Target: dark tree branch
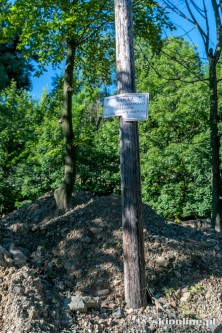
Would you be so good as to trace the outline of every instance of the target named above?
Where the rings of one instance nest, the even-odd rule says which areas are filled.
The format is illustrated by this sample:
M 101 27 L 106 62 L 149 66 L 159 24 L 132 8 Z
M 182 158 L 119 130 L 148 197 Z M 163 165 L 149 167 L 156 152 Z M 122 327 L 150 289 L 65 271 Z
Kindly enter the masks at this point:
M 185 19 L 191 23 L 195 25 L 195 22 L 189 17 L 181 10 L 176 6 L 169 0 L 163 0 L 163 2 L 166 6 L 169 9 L 181 17 Z
M 203 4 L 205 15 L 206 28 L 207 32 L 206 33 L 207 37 L 208 45 L 206 45 L 206 49 L 210 48 L 209 47 L 210 36 L 209 21 L 207 11 L 205 0 L 203 0 Z
M 201 37 L 203 40 L 205 46 L 206 52 L 206 53 L 208 52 L 208 48 L 207 45 L 209 45 L 209 39 L 207 35 L 201 27 L 194 15 L 192 10 L 188 2 L 188 0 L 185 0 L 185 3 L 187 7 L 189 13 L 192 19 L 192 20 L 189 21 L 192 22 L 197 28 L 200 33 Z
M 140 45 L 139 46 L 140 50 L 143 55 L 144 59 L 148 62 L 149 65 L 159 77 L 167 81 L 180 81 L 184 83 L 191 84 L 198 82 L 202 82 L 208 84 L 209 80 L 210 79 L 205 79 L 201 78 L 190 69 L 188 65 L 186 66 L 177 59 L 175 57 L 171 56 L 163 51 L 164 50 L 159 51 L 161 52 L 166 56 L 171 59 L 179 63 L 180 65 L 189 70 L 189 72 L 195 75 L 197 79 L 195 80 L 188 81 L 183 78 L 178 78 L 180 77 L 174 78 L 167 78 L 162 75 L 154 66 L 150 61 L 144 52 Z
M 205 19 L 206 18 L 205 14 L 206 14 L 205 10 L 202 10 L 193 0 L 189 0 L 191 1 L 191 3 L 196 10 L 199 14 L 201 16 Z M 204 4 L 204 0 L 203 0 L 203 2 Z
M 108 22 L 103 22 L 100 26 L 95 29 L 97 30 L 93 32 L 93 33 L 86 36 L 85 35 L 85 34 L 90 27 L 93 21 L 92 21 L 87 25 L 86 25 L 84 29 L 78 39 L 79 41 L 79 45 L 83 44 L 86 40 L 90 39 L 93 34 L 94 36 L 95 32 L 97 32 L 100 28 L 101 30 L 101 27 L 105 25 Z M 99 10 L 95 16 L 98 18 L 98 17 L 102 12 L 105 6 L 106 2 L 106 0 L 104 0 Z
M 215 59 L 217 63 L 219 59 L 221 54 L 222 46 L 222 29 L 221 20 L 219 12 L 219 8 L 216 0 L 212 0 L 213 9 L 216 23 L 217 35 L 217 41 L 215 53 Z
M 203 82 L 208 81 L 208 79 L 204 79 L 200 77 L 200 76 L 195 73 L 194 72 L 186 62 L 184 59 L 183 62 L 179 60 L 175 57 L 170 55 L 170 54 L 167 53 L 162 50 L 159 52 L 161 52 L 170 59 L 172 59 L 173 60 L 186 69 L 198 79 L 191 82 L 187 82 L 187 83 L 191 83 L 199 81 Z M 184 82 L 186 82 L 185 80 Z
M 194 0 L 190 0 L 190 4 L 188 0 L 184 0 L 189 14 L 188 17 L 184 12 L 174 5 L 172 1 L 168 0 L 163 0 L 163 2 L 167 7 L 169 9 L 192 24 L 195 25 L 199 32 L 204 44 L 206 54 L 209 59 L 213 56 L 217 63 L 221 55 L 222 47 L 222 24 L 220 15 L 219 10 L 220 8 L 222 11 L 222 0 L 218 4 L 216 0 L 211 0 L 213 8 L 217 32 L 217 38 L 215 54 L 214 55 L 212 53 L 209 48 L 210 40 L 210 36 L 209 17 L 207 11 L 206 0 L 203 0 L 203 9 L 196 4 Z M 194 14 L 194 12 L 191 7 L 191 4 L 196 11 L 205 21 L 206 27 L 206 31 L 203 30 L 200 24 Z
M 101 28 L 105 26 L 108 22 L 104 22 L 99 26 L 95 27 L 95 30 L 94 31 L 83 38 L 84 34 L 85 33 L 83 33 L 81 38 L 79 39 L 78 44 L 78 45 L 82 45 L 83 44 L 88 40 L 92 38 Z

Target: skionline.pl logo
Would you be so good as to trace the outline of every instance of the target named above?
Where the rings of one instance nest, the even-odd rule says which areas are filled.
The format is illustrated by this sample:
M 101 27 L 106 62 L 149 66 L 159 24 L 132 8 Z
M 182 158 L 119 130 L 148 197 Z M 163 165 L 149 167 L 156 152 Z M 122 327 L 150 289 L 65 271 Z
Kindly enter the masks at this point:
M 168 326 L 172 325 L 185 326 L 204 326 L 208 327 L 217 325 L 216 320 L 215 318 L 211 319 L 202 320 L 200 319 L 192 319 L 188 318 L 178 319 L 171 319 L 167 318 L 163 319 L 159 318 L 155 320 L 153 320 L 153 324 L 157 326 Z

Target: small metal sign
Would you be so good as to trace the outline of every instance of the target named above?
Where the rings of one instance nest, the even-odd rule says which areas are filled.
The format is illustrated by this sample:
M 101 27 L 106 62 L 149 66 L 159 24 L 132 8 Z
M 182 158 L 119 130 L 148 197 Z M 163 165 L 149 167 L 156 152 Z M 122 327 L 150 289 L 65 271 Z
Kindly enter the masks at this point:
M 104 99 L 103 118 L 106 118 L 116 116 L 122 116 L 125 121 L 130 121 L 147 120 L 148 118 L 149 93 L 129 93 L 127 94 L 123 94 L 107 97 Z

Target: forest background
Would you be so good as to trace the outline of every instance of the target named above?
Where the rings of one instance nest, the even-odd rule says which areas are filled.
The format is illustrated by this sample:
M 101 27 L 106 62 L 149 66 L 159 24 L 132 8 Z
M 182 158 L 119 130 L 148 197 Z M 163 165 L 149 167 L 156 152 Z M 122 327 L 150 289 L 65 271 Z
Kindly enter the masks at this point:
M 135 48 L 137 92 L 150 92 L 149 121 L 139 123 L 141 164 L 142 190 L 143 202 L 149 204 L 162 216 L 178 222 L 182 219 L 199 218 L 211 218 L 211 164 L 209 114 L 209 89 L 205 82 L 208 78 L 208 65 L 200 56 L 197 49 L 182 37 L 163 37 L 162 31 L 166 27 L 173 29 L 165 11 L 157 8 L 155 2 L 149 8 L 147 19 L 149 29 L 145 34 L 140 25 L 140 15 L 135 21 Z M 31 85 L 31 76 L 34 72 L 33 61 L 37 64 L 39 75 L 47 63 L 45 57 L 35 51 L 35 42 L 31 48 L 22 48 L 18 38 L 21 34 L 21 27 L 10 36 L 11 40 L 5 41 L 3 32 L 9 23 L 5 23 L 5 16 L 1 15 L 0 69 L 1 82 L 0 111 L 0 213 L 4 214 L 29 202 L 46 192 L 57 189 L 62 180 L 65 151 L 60 123 L 63 104 L 62 95 L 62 77 L 56 75 L 51 92 L 44 91 L 40 99 L 33 98 L 30 93 Z M 89 191 L 99 196 L 120 192 L 119 149 L 119 130 L 118 119 L 102 120 L 102 99 L 115 91 L 115 77 L 114 34 L 110 27 L 102 33 L 103 40 L 98 43 L 105 52 L 100 52 L 91 45 L 90 53 L 84 53 L 75 73 L 75 83 L 72 110 L 75 139 L 73 143 L 78 148 L 77 173 L 74 191 Z M 63 51 L 57 49 L 55 66 L 64 61 Z M 12 11 L 9 3 L 2 1 L 1 5 L 5 12 Z M 221 83 L 218 87 L 219 101 L 219 114 L 220 110 Z M 222 76 L 220 64 L 218 64 L 218 77 Z M 222 129 L 219 123 L 220 134 Z

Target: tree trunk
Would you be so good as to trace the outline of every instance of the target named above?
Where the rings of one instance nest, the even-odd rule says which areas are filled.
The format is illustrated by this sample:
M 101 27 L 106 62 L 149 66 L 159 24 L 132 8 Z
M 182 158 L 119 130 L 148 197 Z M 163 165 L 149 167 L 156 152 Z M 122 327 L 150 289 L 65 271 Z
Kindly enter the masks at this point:
M 147 297 L 145 275 L 144 244 L 143 237 L 142 203 L 141 196 L 140 165 L 139 149 L 138 126 L 137 122 L 125 122 L 121 116 L 120 121 L 120 149 L 121 171 L 122 210 L 123 239 L 124 273 L 125 299 L 128 307 L 135 308 L 145 307 L 147 303 Z M 116 53 L 117 73 L 118 93 L 136 93 L 134 67 L 133 33 L 132 20 L 132 9 L 130 0 L 115 0 L 116 45 Z
M 59 188 L 55 190 L 54 195 L 56 200 L 57 208 L 57 213 L 62 214 L 69 209 L 69 204 L 72 194 L 74 186 L 76 175 L 76 168 L 77 146 L 74 145 L 74 135 L 72 123 L 72 101 L 73 79 L 74 66 L 75 50 L 75 42 L 69 42 L 67 52 L 66 66 L 64 78 L 63 95 L 63 108 L 61 122 L 62 129 L 64 137 L 64 141 L 66 150 L 65 163 L 64 178 L 62 183 Z
M 209 76 L 210 98 L 210 118 L 211 140 L 212 162 L 212 221 L 211 219 L 212 226 L 216 231 L 221 232 L 222 228 L 222 223 L 221 225 L 222 217 L 222 199 L 221 186 L 220 163 L 220 138 L 218 130 L 218 124 L 219 120 L 218 111 L 218 106 L 217 83 L 216 62 L 213 56 L 209 59 Z

